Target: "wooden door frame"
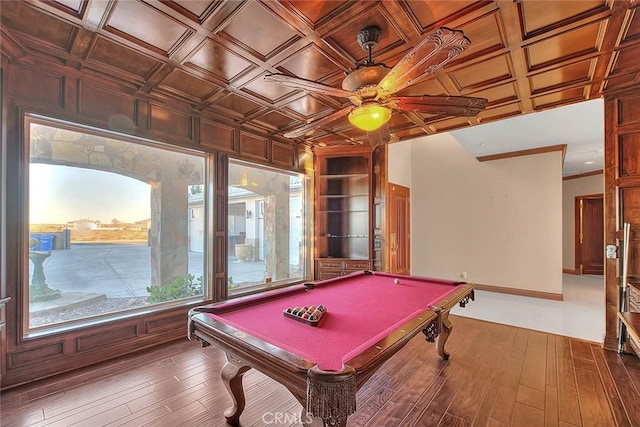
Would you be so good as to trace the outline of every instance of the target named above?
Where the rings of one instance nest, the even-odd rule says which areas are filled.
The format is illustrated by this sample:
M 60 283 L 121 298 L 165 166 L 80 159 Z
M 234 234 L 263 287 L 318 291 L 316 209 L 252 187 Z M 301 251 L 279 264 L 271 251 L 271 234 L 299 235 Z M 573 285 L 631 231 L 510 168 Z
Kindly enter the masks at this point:
M 581 262 L 582 258 L 582 252 L 580 243 L 581 227 L 581 219 L 580 201 L 587 199 L 601 199 L 604 207 L 604 193 L 597 193 L 593 194 L 575 196 L 574 203 L 574 263 L 575 273 L 582 276 L 582 266 Z
M 410 236 L 411 220 L 411 207 L 410 209 L 411 188 L 397 183 L 388 182 L 386 187 L 385 196 L 386 201 L 385 218 L 386 225 L 385 230 L 385 252 L 387 255 L 385 265 L 385 271 L 391 271 L 391 258 L 392 250 L 391 246 L 393 243 L 391 237 L 391 220 L 390 222 L 392 204 L 391 201 L 391 195 L 392 187 L 399 187 L 407 190 L 409 201 L 409 206 L 408 213 L 409 217 L 407 225 L 409 232 L 405 242 L 407 246 L 407 252 L 409 267 L 409 271 L 411 268 L 411 261 L 410 257 L 411 251 L 411 240 Z

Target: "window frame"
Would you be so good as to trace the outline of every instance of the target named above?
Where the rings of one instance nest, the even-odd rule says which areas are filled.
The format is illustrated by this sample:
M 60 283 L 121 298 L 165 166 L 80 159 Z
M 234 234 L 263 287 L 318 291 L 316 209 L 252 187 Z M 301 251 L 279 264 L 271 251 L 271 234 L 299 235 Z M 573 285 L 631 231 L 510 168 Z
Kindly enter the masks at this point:
M 20 233 L 21 240 L 19 261 L 18 292 L 17 300 L 20 308 L 18 315 L 18 333 L 23 341 L 76 331 L 89 327 L 94 327 L 138 317 L 147 314 L 156 313 L 182 307 L 187 308 L 199 303 L 204 303 L 215 298 L 213 282 L 214 262 L 214 250 L 213 239 L 215 215 L 214 203 L 215 171 L 215 156 L 210 152 L 165 143 L 161 141 L 130 135 L 60 119 L 34 112 L 24 112 L 22 116 L 23 132 L 19 138 L 23 141 L 21 183 L 22 203 L 20 211 L 21 222 L 24 226 Z M 95 136 L 114 139 L 151 148 L 200 157 L 203 161 L 203 186 L 205 195 L 203 206 L 204 223 L 203 268 L 203 295 L 156 303 L 134 308 L 30 328 L 30 309 L 29 290 L 30 282 L 28 253 L 30 220 L 30 208 L 29 203 L 31 151 L 31 127 L 32 123 Z M 189 209 L 184 215 L 189 215 Z
M 261 293 L 276 289 L 284 288 L 311 280 L 311 266 L 313 250 L 313 225 L 312 190 L 312 176 L 304 172 L 279 168 L 250 161 L 250 160 L 228 157 L 227 167 L 226 186 L 227 198 L 224 213 L 228 217 L 229 198 L 228 189 L 230 185 L 230 177 L 229 172 L 232 164 L 249 167 L 270 172 L 278 173 L 291 176 L 300 176 L 301 180 L 301 202 L 302 218 L 301 223 L 302 231 L 301 236 L 303 243 L 303 254 L 304 258 L 301 262 L 302 273 L 298 278 L 278 280 L 269 282 L 264 282 L 258 285 L 252 286 L 243 291 L 230 292 L 227 284 L 225 295 L 227 300 Z M 229 276 L 228 256 L 225 262 L 226 282 Z M 254 216 L 258 217 L 258 212 L 253 212 Z M 264 205 L 260 207 L 264 210 Z M 227 241 L 229 237 L 227 234 Z

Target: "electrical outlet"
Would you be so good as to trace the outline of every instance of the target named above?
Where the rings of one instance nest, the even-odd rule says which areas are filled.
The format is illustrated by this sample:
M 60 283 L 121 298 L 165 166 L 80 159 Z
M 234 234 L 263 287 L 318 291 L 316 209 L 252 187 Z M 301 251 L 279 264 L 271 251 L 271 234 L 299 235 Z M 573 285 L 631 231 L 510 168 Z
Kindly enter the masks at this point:
M 466 280 L 467 276 L 467 272 L 465 271 L 461 273 L 460 276 L 461 278 L 465 278 Z

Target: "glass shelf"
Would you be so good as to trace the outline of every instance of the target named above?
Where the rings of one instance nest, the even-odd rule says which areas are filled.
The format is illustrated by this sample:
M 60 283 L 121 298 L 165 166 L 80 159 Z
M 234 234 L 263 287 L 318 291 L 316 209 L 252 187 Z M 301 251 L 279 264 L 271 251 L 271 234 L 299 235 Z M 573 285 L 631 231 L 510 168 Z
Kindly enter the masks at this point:
M 367 235 L 340 235 L 324 234 L 326 235 L 322 235 L 319 237 L 332 238 L 369 238 L 369 236 Z
M 364 197 L 368 197 L 368 194 L 350 194 L 352 195 L 344 194 L 327 194 L 323 195 L 319 195 L 320 198 L 349 198 Z
M 370 175 L 366 174 L 335 174 L 333 175 L 319 175 L 318 178 L 323 179 L 361 179 L 363 178 L 368 179 Z
M 318 210 L 319 213 L 330 213 L 328 214 L 334 213 L 338 214 L 342 213 L 346 214 L 353 213 L 366 213 L 370 212 L 367 210 L 355 209 L 353 210 Z

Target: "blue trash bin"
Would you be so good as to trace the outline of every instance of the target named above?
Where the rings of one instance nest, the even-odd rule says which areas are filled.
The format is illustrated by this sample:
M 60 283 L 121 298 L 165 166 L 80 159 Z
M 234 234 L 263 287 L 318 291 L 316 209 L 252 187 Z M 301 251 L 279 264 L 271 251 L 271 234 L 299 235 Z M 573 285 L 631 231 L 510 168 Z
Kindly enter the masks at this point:
M 41 235 L 39 238 L 40 243 L 38 249 L 40 251 L 45 251 L 47 252 L 52 250 L 53 248 L 53 241 L 55 236 L 51 235 Z

